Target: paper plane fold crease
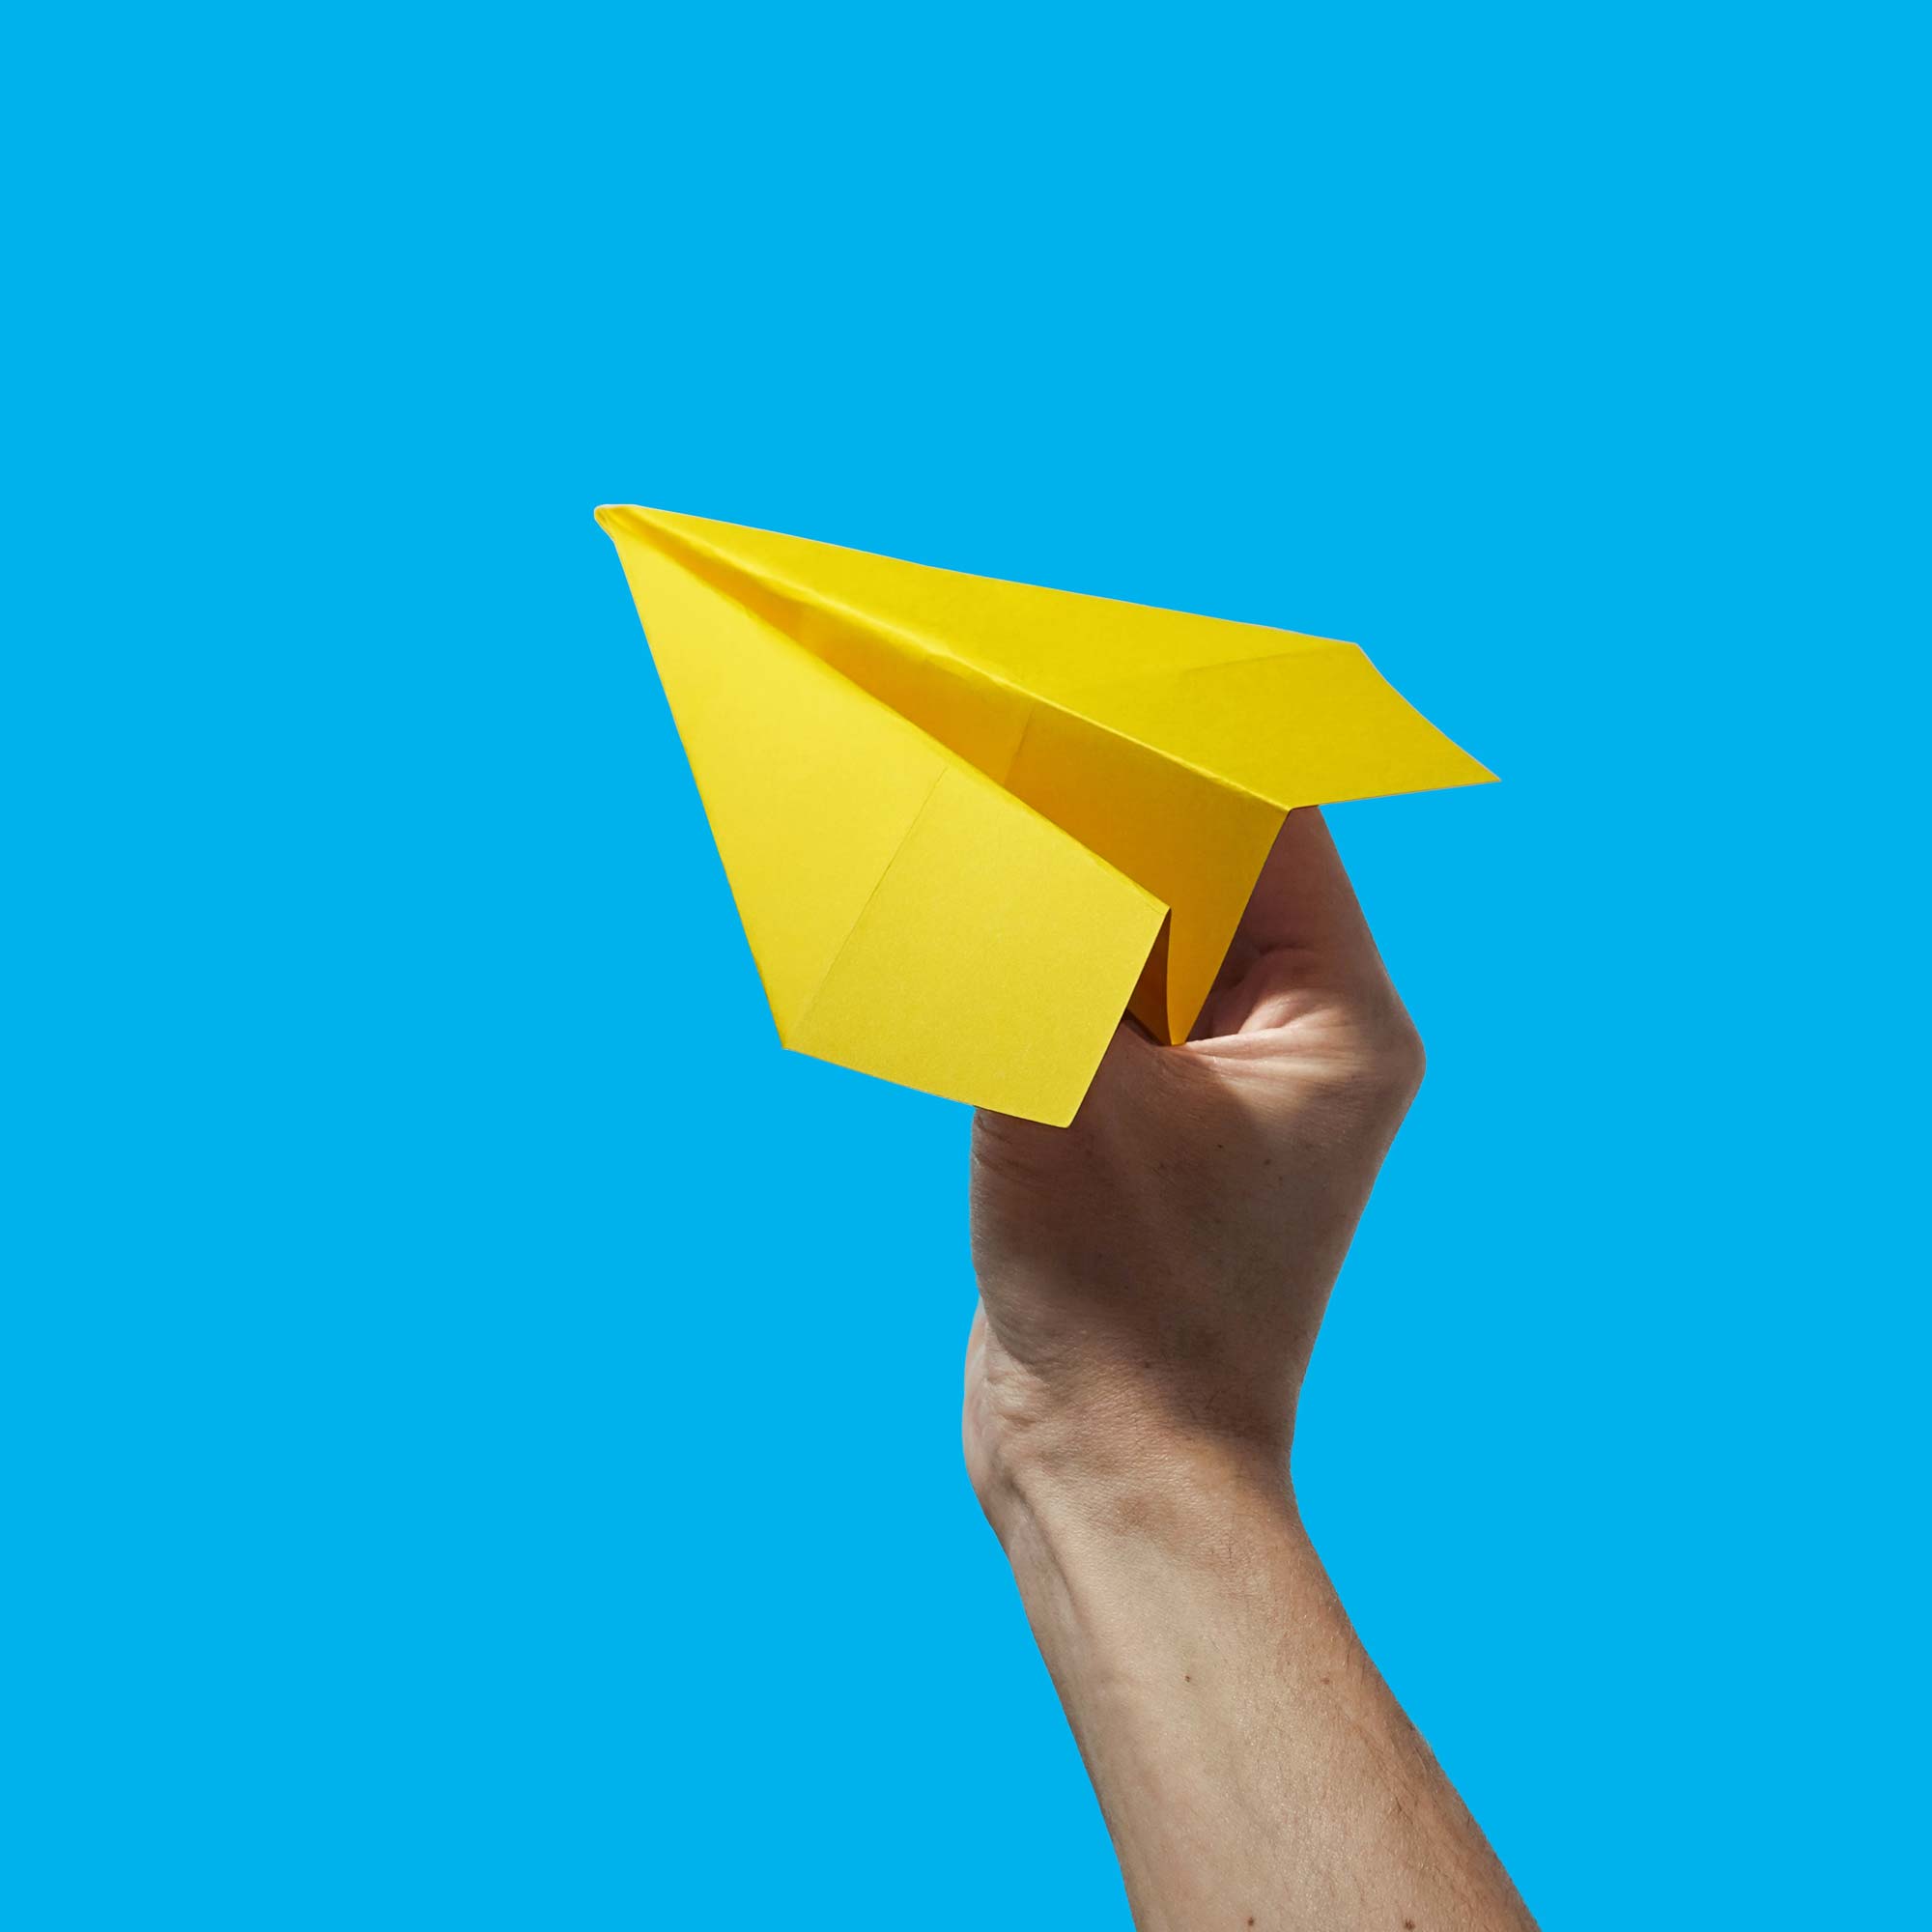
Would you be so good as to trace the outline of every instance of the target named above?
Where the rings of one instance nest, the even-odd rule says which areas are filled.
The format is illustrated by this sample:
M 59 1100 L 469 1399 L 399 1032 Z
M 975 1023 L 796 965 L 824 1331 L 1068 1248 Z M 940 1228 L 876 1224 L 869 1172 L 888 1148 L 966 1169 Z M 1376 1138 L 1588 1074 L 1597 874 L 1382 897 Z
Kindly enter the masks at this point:
M 907 563 L 813 541 L 633 506 L 604 506 L 596 519 L 616 545 L 783 1044 L 805 1053 L 936 1094 L 1059 1125 L 1071 1120 L 1123 1010 L 1169 1042 L 1189 1037 L 1284 814 L 1297 807 L 1486 781 L 1492 775 L 1412 710 L 1353 644 Z

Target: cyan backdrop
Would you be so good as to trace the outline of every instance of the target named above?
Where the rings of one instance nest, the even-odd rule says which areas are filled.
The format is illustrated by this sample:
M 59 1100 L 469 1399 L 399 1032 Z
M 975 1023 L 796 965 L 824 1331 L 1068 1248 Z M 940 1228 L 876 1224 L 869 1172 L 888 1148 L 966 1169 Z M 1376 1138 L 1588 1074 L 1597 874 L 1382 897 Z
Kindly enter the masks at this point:
M 1371 1648 L 1551 1927 L 1898 1925 L 1919 1908 L 1920 1633 L 1909 1598 L 1924 1356 L 1917 907 L 1923 587 L 1904 581 L 1923 449 L 1902 11 L 1646 5 L 1577 9 L 49 9 L 14 31 L 7 136 L 16 209 L 7 784 L 16 933 L 6 1392 L 14 1927 L 1124 1926 L 1106 1837 L 956 1452 L 956 1382 L 968 1314 L 963 1110 L 780 1054 L 617 566 L 590 507 L 635 499 L 985 573 L 1351 638 L 1504 783 L 1335 810 L 1332 821 L 1434 1062 L 1334 1304 L 1302 1431 L 1305 1507 Z

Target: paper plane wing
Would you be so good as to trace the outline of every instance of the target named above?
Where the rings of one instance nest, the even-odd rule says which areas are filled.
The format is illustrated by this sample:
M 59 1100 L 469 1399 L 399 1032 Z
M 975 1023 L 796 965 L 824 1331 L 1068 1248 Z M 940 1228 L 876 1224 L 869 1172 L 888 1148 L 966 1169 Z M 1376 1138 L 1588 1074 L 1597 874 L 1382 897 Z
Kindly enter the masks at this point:
M 1406 704 L 1352 644 L 956 573 L 697 518 L 616 505 L 596 512 L 619 553 L 784 1045 L 949 1097 L 1061 1125 L 1071 1120 L 1123 1009 L 1169 1041 L 1188 1037 L 1283 816 L 1293 807 L 1487 781 L 1491 775 Z

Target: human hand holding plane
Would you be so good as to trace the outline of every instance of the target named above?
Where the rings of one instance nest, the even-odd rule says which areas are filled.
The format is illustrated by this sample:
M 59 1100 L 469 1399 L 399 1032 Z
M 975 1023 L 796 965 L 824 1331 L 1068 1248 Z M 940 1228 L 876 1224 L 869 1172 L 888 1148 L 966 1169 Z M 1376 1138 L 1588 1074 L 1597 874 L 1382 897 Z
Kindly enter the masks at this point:
M 1329 1293 L 1383 1158 L 1422 1076 L 1422 1052 L 1318 811 L 1293 812 L 1277 840 L 1193 1041 L 1164 1047 L 1123 1023 L 1073 1124 L 1065 1131 L 984 1112 L 975 1122 L 972 1194 L 974 1249 L 981 1300 L 968 1348 L 963 1440 L 974 1485 L 1004 1547 L 1112 1832 L 1136 1922 L 1144 1928 L 1277 1927 L 1324 1932 L 1520 1932 L 1532 1921 L 1472 1818 L 1367 1657 L 1299 1520 L 1289 1463 L 1299 1392 Z

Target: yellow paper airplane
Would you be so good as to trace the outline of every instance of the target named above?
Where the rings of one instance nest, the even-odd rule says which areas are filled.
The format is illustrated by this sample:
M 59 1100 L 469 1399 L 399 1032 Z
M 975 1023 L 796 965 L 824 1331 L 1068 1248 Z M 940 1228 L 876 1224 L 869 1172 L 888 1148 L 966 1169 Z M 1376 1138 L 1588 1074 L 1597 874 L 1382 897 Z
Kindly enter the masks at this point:
M 1481 782 L 1492 776 L 1420 717 L 1350 643 L 931 568 L 791 536 L 629 505 L 595 512 L 618 551 L 784 1045 L 914 1088 L 1057 1125 L 1071 1121 L 1123 1009 L 1169 1043 L 1189 1037 L 1284 814 L 1302 806 Z

